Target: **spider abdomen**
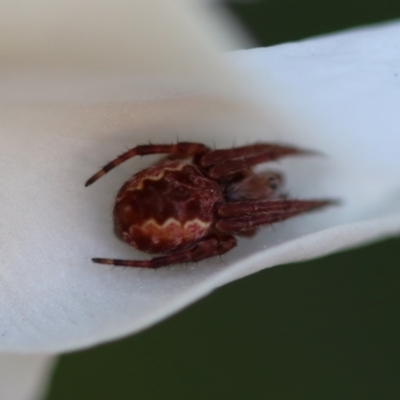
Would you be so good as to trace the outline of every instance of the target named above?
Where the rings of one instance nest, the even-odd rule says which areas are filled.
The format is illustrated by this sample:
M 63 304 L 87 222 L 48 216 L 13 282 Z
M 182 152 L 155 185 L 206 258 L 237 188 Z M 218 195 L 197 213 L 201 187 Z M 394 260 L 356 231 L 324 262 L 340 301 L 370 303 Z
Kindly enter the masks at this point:
M 140 250 L 151 253 L 167 253 L 178 249 L 182 249 L 194 244 L 209 233 L 214 222 L 216 204 L 222 200 L 222 193 L 218 184 L 204 175 L 196 165 L 182 161 L 167 161 L 161 164 L 146 169 L 133 176 L 119 191 L 114 208 L 114 223 L 117 236 L 130 245 Z

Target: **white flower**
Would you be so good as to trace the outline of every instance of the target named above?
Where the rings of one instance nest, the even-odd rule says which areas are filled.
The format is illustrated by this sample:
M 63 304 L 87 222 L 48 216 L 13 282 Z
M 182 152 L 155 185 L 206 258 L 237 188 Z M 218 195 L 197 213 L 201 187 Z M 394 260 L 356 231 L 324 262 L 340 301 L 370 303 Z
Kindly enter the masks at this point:
M 242 71 L 237 73 L 216 56 L 228 41 L 219 35 L 218 46 L 209 44 L 211 35 L 202 33 L 203 14 L 195 16 L 185 5 L 173 2 L 69 1 L 61 4 L 43 0 L 39 2 L 23 2 L 22 9 L 4 1 L 0 7 L 0 77 L 1 231 L 0 351 L 30 353 L 55 353 L 86 347 L 136 332 L 170 315 L 224 284 L 270 266 L 312 258 L 400 232 L 399 114 L 397 108 L 400 99 L 398 46 L 399 24 L 351 32 L 265 49 L 237 52 L 228 57 L 228 64 Z M 302 198 L 340 198 L 342 205 L 300 217 L 260 232 L 256 238 L 241 240 L 238 247 L 224 256 L 224 264 L 217 258 L 199 264 L 152 271 L 114 268 L 91 263 L 90 257 L 146 258 L 117 240 L 112 233 L 111 209 L 116 191 L 128 176 L 155 161 L 154 157 L 131 160 L 89 188 L 84 188 L 85 180 L 124 149 L 145 142 L 173 142 L 178 139 L 228 146 L 261 140 L 285 142 L 320 151 L 324 156 L 281 161 L 291 195 Z M 42 358 L 45 371 L 52 359 L 40 356 L 24 356 Z

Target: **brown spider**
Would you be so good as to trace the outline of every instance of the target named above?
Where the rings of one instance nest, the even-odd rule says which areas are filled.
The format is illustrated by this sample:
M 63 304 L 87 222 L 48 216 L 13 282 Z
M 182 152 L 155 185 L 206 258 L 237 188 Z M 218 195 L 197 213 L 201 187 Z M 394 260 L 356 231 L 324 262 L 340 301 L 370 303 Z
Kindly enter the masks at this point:
M 157 268 L 173 264 L 197 261 L 225 253 L 237 245 L 234 235 L 252 236 L 260 226 L 282 221 L 295 215 L 331 204 L 330 200 L 299 200 L 279 198 L 278 193 L 283 178 L 276 172 L 254 173 L 252 167 L 260 163 L 278 159 L 285 156 L 310 153 L 293 147 L 262 143 L 230 149 L 214 150 L 200 143 L 181 142 L 173 145 L 141 145 L 129 150 L 106 165 L 86 182 L 86 187 L 123 162 L 137 155 L 168 154 L 161 162 L 134 175 L 123 185 L 117 196 L 113 212 L 115 233 L 123 241 L 144 252 L 165 254 L 150 260 L 125 260 L 98 258 L 91 259 L 97 263 L 131 267 Z

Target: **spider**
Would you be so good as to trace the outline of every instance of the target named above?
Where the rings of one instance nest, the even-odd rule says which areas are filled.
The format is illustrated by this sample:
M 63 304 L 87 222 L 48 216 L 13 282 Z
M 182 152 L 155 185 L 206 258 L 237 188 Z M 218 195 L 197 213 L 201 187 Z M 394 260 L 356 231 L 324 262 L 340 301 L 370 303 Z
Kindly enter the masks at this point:
M 115 234 L 118 238 L 141 251 L 162 254 L 149 260 L 126 260 L 102 258 L 92 258 L 93 262 L 112 265 L 155 269 L 173 264 L 195 262 L 218 255 L 222 255 L 237 245 L 235 235 L 244 236 L 251 236 L 255 234 L 258 227 L 285 220 L 298 214 L 323 207 L 334 202 L 327 200 L 300 200 L 284 198 L 278 194 L 282 184 L 282 176 L 275 172 L 255 173 L 251 168 L 257 164 L 274 160 L 287 156 L 311 153 L 294 147 L 274 144 L 260 143 L 229 149 L 213 150 L 201 143 L 187 142 L 179 142 L 175 144 L 158 144 L 140 145 L 127 151 L 106 165 L 86 182 L 85 186 L 89 186 L 108 172 L 125 161 L 137 155 L 164 154 L 168 155 L 158 163 L 133 175 L 122 187 L 117 194 L 113 213 Z

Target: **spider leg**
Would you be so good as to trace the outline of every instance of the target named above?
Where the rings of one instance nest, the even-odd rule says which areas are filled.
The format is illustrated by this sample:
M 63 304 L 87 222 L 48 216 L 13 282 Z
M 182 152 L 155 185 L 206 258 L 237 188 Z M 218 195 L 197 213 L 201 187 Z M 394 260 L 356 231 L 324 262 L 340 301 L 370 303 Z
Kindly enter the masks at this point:
M 200 143 L 188 142 L 180 142 L 176 144 L 166 145 L 148 144 L 150 145 L 140 145 L 130 149 L 119 156 L 107 164 L 89 179 L 85 184 L 86 187 L 90 185 L 103 176 L 112 169 L 116 167 L 125 161 L 137 155 L 164 154 L 182 155 L 193 156 L 200 155 L 210 150 L 208 147 Z
M 198 261 L 218 255 L 224 254 L 231 249 L 236 246 L 236 240 L 233 236 L 227 235 L 221 235 L 217 236 L 210 236 L 201 241 L 193 248 L 169 254 L 164 256 L 156 257 L 150 260 L 121 260 L 115 259 L 93 258 L 92 261 L 97 263 L 120 266 L 145 268 L 154 269 L 174 264 L 179 264 Z
M 274 160 L 290 155 L 311 154 L 312 152 L 294 147 L 272 144 L 264 144 L 260 143 L 255 145 L 245 146 L 233 149 L 218 150 L 212 151 L 202 156 L 199 163 L 204 167 L 209 169 L 208 173 L 210 177 L 217 179 L 232 175 L 249 168 L 257 164 Z
M 329 205 L 336 204 L 336 202 L 331 200 L 292 200 L 257 201 L 226 203 L 219 206 L 218 213 L 222 218 L 215 223 L 218 231 L 231 234 L 239 234 L 251 230 L 260 226 L 282 221 L 299 214 L 320 208 Z

